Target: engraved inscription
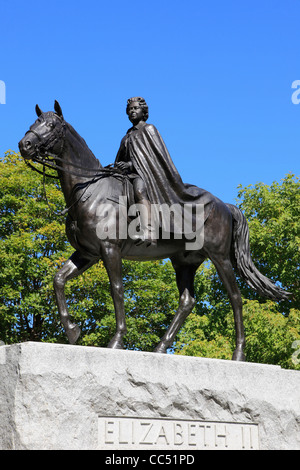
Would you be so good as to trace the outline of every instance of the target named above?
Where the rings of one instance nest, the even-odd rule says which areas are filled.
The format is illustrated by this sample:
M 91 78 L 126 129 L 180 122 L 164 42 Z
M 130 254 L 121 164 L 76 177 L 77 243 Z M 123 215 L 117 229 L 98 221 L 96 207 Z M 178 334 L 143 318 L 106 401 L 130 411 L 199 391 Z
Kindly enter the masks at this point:
M 186 420 L 158 419 L 133 418 L 125 417 L 107 417 L 99 416 L 98 421 L 98 439 L 99 449 L 164 449 L 201 450 L 199 449 L 230 450 L 254 450 L 259 449 L 259 444 L 258 425 L 254 423 L 241 423 Z

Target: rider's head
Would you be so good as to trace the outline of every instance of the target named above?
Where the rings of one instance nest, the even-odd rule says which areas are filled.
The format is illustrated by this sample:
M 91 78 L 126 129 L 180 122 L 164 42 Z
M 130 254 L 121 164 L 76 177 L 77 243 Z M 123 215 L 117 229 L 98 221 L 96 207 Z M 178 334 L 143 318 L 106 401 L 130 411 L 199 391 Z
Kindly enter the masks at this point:
M 148 106 L 145 100 L 141 97 L 133 97 L 129 99 L 128 98 L 127 103 L 126 112 L 130 119 L 129 111 L 133 103 L 137 103 L 142 110 L 143 114 L 143 121 L 147 121 L 147 120 L 149 116 Z

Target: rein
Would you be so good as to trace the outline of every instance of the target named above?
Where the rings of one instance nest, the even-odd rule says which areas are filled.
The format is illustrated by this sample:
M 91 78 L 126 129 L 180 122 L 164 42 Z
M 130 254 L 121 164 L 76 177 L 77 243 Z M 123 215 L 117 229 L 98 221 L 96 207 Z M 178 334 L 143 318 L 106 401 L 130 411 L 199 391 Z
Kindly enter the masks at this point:
M 103 168 L 96 168 L 90 169 L 70 162 L 66 165 L 71 166 L 91 173 L 78 173 L 62 167 L 55 162 L 38 154 L 36 157 L 31 159 L 35 162 L 41 164 L 45 167 L 73 175 L 75 176 L 87 178 L 89 177 L 106 176 L 117 176 L 121 177 L 125 176 L 120 169 L 114 167 L 114 164 L 111 164 Z M 39 173 L 43 175 L 45 172 L 38 169 L 25 160 L 25 162 L 30 168 Z M 58 156 L 53 155 L 53 159 L 63 162 L 64 160 Z M 47 174 L 45 176 L 49 177 L 58 179 L 59 177 L 55 175 Z M 48 153 L 51 157 L 51 152 L 47 152 Z

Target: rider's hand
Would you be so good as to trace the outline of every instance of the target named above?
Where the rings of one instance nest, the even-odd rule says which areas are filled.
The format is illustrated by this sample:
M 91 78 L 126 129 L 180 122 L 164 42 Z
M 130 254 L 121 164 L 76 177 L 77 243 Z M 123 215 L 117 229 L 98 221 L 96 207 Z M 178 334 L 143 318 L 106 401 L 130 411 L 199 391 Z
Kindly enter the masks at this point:
M 132 163 L 130 162 L 119 162 L 117 163 L 116 164 L 117 168 L 121 169 L 123 171 L 128 170 L 132 168 Z

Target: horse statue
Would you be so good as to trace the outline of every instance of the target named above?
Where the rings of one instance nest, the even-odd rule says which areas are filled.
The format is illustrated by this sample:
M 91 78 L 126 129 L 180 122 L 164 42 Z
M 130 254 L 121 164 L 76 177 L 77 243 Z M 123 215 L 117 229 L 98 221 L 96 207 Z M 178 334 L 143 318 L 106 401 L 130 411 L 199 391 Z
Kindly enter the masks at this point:
M 124 209 L 119 201 L 128 191 L 129 184 L 124 184 L 124 177 L 121 171 L 110 166 L 104 168 L 88 147 L 85 141 L 64 118 L 60 104 L 55 100 L 54 111 L 42 112 L 37 104 L 36 111 L 38 118 L 19 143 L 20 152 L 25 161 L 29 164 L 29 160 L 42 164 L 45 175 L 45 166 L 56 170 L 67 206 L 66 233 L 69 241 L 76 250 L 54 276 L 54 287 L 60 319 L 70 343 L 75 344 L 80 334 L 80 327 L 71 321 L 64 291 L 65 283 L 81 274 L 101 259 L 108 273 L 116 318 L 116 332 L 107 347 L 123 349 L 123 338 L 126 332 L 122 270 L 122 258 L 138 261 L 153 260 L 169 258 L 175 270 L 179 297 L 178 308 L 169 327 L 153 352 L 165 353 L 174 341 L 176 335 L 194 306 L 194 277 L 199 266 L 208 258 L 212 261 L 226 289 L 233 309 L 236 335 L 236 346 L 232 356 L 232 360 L 245 361 L 245 339 L 242 312 L 242 299 L 235 277 L 234 268 L 247 283 L 261 295 L 274 300 L 288 299 L 290 294 L 273 283 L 256 269 L 250 257 L 248 224 L 242 212 L 236 207 L 230 204 L 226 204 L 211 194 L 213 208 L 205 219 L 203 244 L 197 249 L 187 250 L 185 238 L 159 237 L 157 243 L 146 247 L 130 237 L 119 237 L 120 219 L 124 220 L 122 213 Z M 105 218 L 108 228 L 107 237 L 99 236 L 99 229 Z M 107 208 L 109 200 L 112 216 Z M 130 217 L 124 219 L 130 224 Z

